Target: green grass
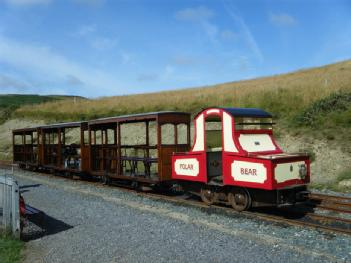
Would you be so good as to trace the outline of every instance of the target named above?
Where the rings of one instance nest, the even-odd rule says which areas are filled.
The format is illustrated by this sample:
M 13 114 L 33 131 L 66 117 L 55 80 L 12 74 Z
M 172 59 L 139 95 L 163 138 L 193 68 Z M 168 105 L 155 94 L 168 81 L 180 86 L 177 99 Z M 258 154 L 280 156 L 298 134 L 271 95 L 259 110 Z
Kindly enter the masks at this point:
M 319 127 L 322 125 L 327 127 L 340 126 L 344 126 L 351 127 L 351 92 L 335 92 L 322 99 L 316 101 L 312 103 L 307 107 L 303 111 L 299 112 L 295 118 L 296 125 L 301 125 L 313 127 Z
M 349 193 L 351 189 L 350 187 L 346 187 L 342 185 L 339 183 L 345 180 L 351 180 L 351 168 L 346 168 L 339 173 L 335 180 L 331 181 L 332 182 L 322 184 L 318 183 L 312 183 L 310 187 L 314 189 L 322 190 L 326 189 L 338 192 L 345 192 Z
M 13 238 L 0 236 L 0 262 L 3 263 L 13 263 L 20 262 L 22 258 L 21 252 L 24 247 L 24 243 L 22 241 L 14 239 Z
M 236 107 L 253 107 L 265 109 L 273 114 L 280 126 L 284 126 L 293 131 L 298 130 L 314 131 L 323 124 L 322 130 L 329 130 L 323 136 L 333 140 L 333 135 L 340 127 L 349 129 L 343 135 L 348 133 L 351 125 L 350 121 L 351 111 L 350 105 L 351 83 L 351 60 L 325 66 L 297 71 L 291 73 L 243 81 L 231 82 L 205 87 L 132 95 L 99 98 L 91 100 L 79 100 L 75 102 L 68 100 L 43 103 L 35 106 L 24 106 L 15 110 L 14 117 L 45 120 L 50 122 L 63 121 L 89 120 L 104 117 L 164 110 L 173 110 L 189 112 L 194 114 L 204 108 L 213 106 Z
M 0 95 L 0 124 L 7 120 L 8 119 L 10 119 L 15 110 L 23 106 L 27 105 L 31 105 L 54 101 L 61 100 L 69 98 L 73 98 L 71 96 L 49 95 L 45 96 L 37 95 L 31 95 L 11 94 L 8 94 L 4 95 Z

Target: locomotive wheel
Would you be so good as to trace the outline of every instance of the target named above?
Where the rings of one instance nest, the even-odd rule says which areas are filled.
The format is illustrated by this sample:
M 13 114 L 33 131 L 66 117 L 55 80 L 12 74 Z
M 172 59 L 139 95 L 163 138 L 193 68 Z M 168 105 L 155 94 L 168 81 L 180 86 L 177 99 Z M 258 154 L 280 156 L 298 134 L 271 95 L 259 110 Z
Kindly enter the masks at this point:
M 202 188 L 200 192 L 200 196 L 203 202 L 208 205 L 211 205 L 216 202 L 218 198 L 218 194 L 210 189 L 211 188 Z
M 228 196 L 228 200 L 231 206 L 237 211 L 243 211 L 249 209 L 251 205 L 251 198 L 249 192 L 245 189 L 241 188 L 240 189 L 236 189 L 233 193 L 229 193 Z

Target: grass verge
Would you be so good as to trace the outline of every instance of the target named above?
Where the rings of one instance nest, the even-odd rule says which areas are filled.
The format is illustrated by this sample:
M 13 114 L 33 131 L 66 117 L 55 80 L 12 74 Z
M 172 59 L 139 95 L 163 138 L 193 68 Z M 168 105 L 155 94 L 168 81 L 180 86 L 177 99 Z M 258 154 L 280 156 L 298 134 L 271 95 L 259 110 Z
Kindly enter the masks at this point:
M 0 235 L 0 262 L 3 263 L 13 263 L 20 262 L 22 258 L 22 256 L 21 252 L 24 247 L 24 243 L 22 241 L 6 236 L 4 236 Z
M 332 181 L 332 182 L 320 184 L 321 183 L 313 183 L 309 186 L 313 189 L 322 190 L 329 190 L 337 192 L 342 192 L 349 193 L 351 189 L 351 183 L 349 184 L 343 184 L 343 182 L 350 181 L 351 179 L 351 168 L 347 169 L 346 169 L 339 173 L 335 180 Z

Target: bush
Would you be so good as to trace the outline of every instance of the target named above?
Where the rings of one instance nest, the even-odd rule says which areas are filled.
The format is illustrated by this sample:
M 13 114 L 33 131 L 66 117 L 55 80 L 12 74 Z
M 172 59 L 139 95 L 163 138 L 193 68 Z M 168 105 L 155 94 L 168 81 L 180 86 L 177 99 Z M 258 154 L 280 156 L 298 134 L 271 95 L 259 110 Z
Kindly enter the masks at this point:
M 332 93 L 327 97 L 317 101 L 313 103 L 302 112 L 295 117 L 295 122 L 298 124 L 308 126 L 315 126 L 320 118 L 325 119 L 326 115 L 331 113 L 334 115 L 333 122 L 340 122 L 344 123 L 344 119 L 343 114 L 348 116 L 351 108 L 351 92 L 339 92 L 337 93 Z
M 340 173 L 339 174 L 337 178 L 337 182 L 340 182 L 344 180 L 350 180 L 351 178 L 351 169 L 346 169 L 348 170 L 345 170 Z

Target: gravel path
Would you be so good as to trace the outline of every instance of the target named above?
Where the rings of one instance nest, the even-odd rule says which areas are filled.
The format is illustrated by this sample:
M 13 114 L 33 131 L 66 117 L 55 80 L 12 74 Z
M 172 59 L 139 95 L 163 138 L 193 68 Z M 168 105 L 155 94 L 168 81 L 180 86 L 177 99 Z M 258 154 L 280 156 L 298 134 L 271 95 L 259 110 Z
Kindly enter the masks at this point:
M 114 187 L 104 187 L 94 184 L 27 172 L 17 171 L 15 175 L 20 183 L 26 202 L 46 213 L 46 232 L 31 223 L 23 236 L 28 240 L 26 244 L 26 262 L 284 262 L 351 262 L 351 236 L 324 234 L 314 230 L 292 227 L 283 227 L 246 218 L 242 216 L 237 217 L 215 214 L 192 207 L 186 207 L 142 197 L 136 194 L 122 191 Z

